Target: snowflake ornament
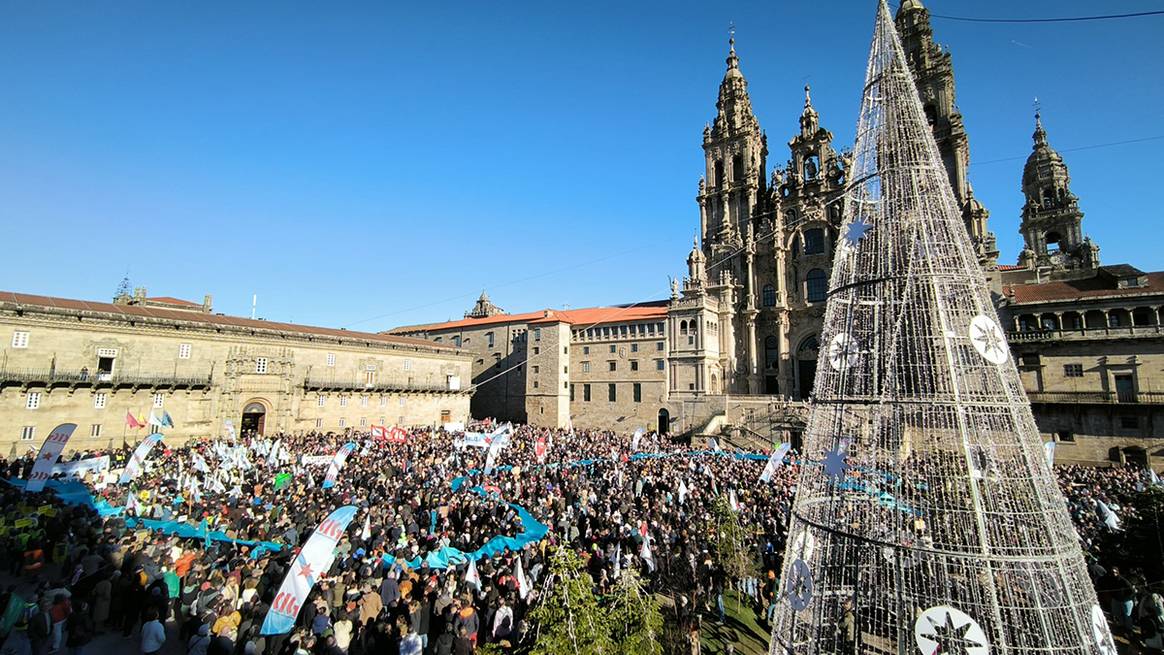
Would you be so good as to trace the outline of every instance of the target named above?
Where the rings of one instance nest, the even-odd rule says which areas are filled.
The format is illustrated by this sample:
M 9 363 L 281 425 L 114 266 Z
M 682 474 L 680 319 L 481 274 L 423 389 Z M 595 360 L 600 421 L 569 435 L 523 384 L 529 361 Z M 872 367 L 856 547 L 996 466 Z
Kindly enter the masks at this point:
M 914 630 L 915 638 L 919 651 L 925 655 L 989 655 L 989 646 L 987 637 L 979 624 L 967 614 L 951 606 L 935 606 L 924 611 L 916 620 Z

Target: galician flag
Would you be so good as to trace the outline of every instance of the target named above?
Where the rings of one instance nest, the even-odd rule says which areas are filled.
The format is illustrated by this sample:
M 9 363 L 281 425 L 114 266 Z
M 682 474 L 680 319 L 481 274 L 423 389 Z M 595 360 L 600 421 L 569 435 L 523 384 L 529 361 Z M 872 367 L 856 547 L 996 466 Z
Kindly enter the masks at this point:
M 530 587 L 527 581 L 523 569 L 520 555 L 516 558 L 515 573 L 519 595 L 522 600 L 526 599 L 530 591 Z
M 151 411 L 149 415 L 148 421 L 149 425 L 160 427 L 165 427 L 165 426 L 161 419 L 158 417 Z
M 171 416 L 164 410 L 161 419 L 161 423 L 163 427 L 175 427 Z
M 481 588 L 481 580 L 474 560 L 470 560 L 468 568 L 465 575 L 465 581 L 467 584 L 471 584 L 479 591 Z

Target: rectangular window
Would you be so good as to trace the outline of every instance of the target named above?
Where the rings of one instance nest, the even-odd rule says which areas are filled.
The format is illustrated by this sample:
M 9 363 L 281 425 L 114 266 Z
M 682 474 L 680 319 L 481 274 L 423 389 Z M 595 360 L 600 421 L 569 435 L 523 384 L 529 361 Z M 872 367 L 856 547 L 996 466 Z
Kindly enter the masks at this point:
M 1069 377 L 1076 378 L 1083 377 L 1083 365 L 1078 363 L 1074 364 L 1064 364 L 1064 373 L 1065 377 Z
M 384 408 L 387 404 L 387 397 L 383 396 L 380 396 L 379 401 L 379 406 Z M 383 423 L 383 419 L 381 419 L 382 424 Z
M 490 332 L 486 334 L 487 348 L 493 348 L 495 345 L 495 340 L 494 333 Z
M 665 366 L 665 361 L 662 359 L 657 359 L 655 360 L 656 364 L 656 370 L 664 370 Z
M 540 366 L 534 365 L 536 366 L 532 366 L 532 373 L 537 375 L 540 371 Z
M 656 350 L 659 351 L 663 351 L 664 349 L 664 342 L 660 341 L 656 343 Z
M 609 352 L 611 353 L 615 353 L 616 351 L 616 346 L 615 344 L 611 344 L 609 347 Z
M 192 347 L 190 343 L 183 343 L 179 345 L 178 356 L 179 359 L 190 359 Z
M 541 339 L 541 329 L 542 328 L 538 327 L 533 329 L 534 336 L 534 340 L 536 341 L 540 341 Z
M 315 421 L 315 427 L 317 428 L 321 428 L 323 423 L 322 418 L 316 418 Z
M 403 370 L 407 371 L 411 370 L 412 366 L 412 363 L 410 359 L 405 359 L 403 363 Z
M 1069 430 L 1061 430 L 1056 434 L 1057 441 L 1070 443 L 1075 441 L 1075 437 L 1073 432 Z
M 569 384 L 569 398 L 572 403 L 575 399 L 575 387 L 573 384 Z
M 366 417 L 361 417 L 360 420 L 360 425 L 361 427 L 365 427 L 367 425 L 367 421 Z
M 568 366 L 563 366 L 563 374 L 568 374 Z
M 38 409 L 40 407 L 41 399 L 41 392 L 28 392 L 26 400 L 26 408 L 32 410 Z
M 21 439 L 23 441 L 32 441 L 35 436 L 35 426 L 22 426 Z
M 361 407 L 368 407 L 369 400 L 369 396 L 365 395 L 361 395 L 360 401 Z
M 591 402 L 591 384 L 583 384 L 583 402 Z
M 346 426 L 346 419 L 344 418 L 340 418 L 338 422 L 338 426 L 342 428 Z
M 162 408 L 164 403 L 164 393 L 155 393 L 153 397 L 153 407 L 158 408 Z
M 539 382 L 538 380 L 534 380 L 533 383 L 533 388 L 539 388 Z
M 149 435 L 157 434 L 161 432 L 161 426 L 157 425 L 149 425 Z
M 583 349 L 583 354 L 590 354 L 590 347 L 588 346 L 584 346 Z
M 614 372 L 612 371 L 616 371 L 616 362 L 614 361 L 609 361 L 608 364 L 608 370 Z
M 97 438 L 101 436 L 101 424 L 91 424 L 90 433 L 90 438 Z
M 608 402 L 616 402 L 617 398 L 616 385 L 617 384 L 611 383 L 608 386 Z
M 322 394 L 318 396 L 317 401 L 317 406 L 320 407 L 325 407 L 326 397 Z
M 630 360 L 630 370 L 633 371 L 638 371 L 639 369 L 639 365 L 637 360 Z
M 454 346 L 458 348 L 462 346 L 462 337 L 459 335 L 454 335 L 453 338 L 453 342 Z
M 642 400 L 642 389 L 640 383 L 633 383 L 633 401 L 639 404 Z
M 584 361 L 581 363 L 582 367 L 582 372 L 586 373 L 590 372 L 590 362 L 588 361 Z
M 263 374 L 267 373 L 268 369 L 268 358 L 260 357 L 255 359 L 255 372 L 258 374 Z
M 339 403 L 340 407 L 347 407 L 348 403 L 348 397 L 345 395 L 341 395 L 339 398 Z
M 329 367 L 334 367 L 336 364 L 336 357 L 335 353 L 327 353 L 326 358 L 326 365 Z
M 566 355 L 568 354 L 568 346 L 563 346 L 563 354 Z
M 638 352 L 639 348 L 639 344 L 637 343 L 632 343 L 631 346 L 631 352 Z
M 535 355 L 535 356 L 540 354 L 540 347 L 535 346 L 534 348 L 533 346 L 533 355 Z
M 94 409 L 104 409 L 106 406 L 107 398 L 107 394 L 104 392 L 99 392 L 94 394 Z
M 30 333 L 27 331 L 14 331 L 13 333 L 11 345 L 12 348 L 27 348 L 28 346 Z

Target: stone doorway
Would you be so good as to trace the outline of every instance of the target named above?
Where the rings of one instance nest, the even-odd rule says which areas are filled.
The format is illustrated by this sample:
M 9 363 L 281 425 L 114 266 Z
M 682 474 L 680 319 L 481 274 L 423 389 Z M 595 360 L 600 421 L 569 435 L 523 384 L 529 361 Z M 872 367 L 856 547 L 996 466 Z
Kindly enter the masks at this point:
M 267 411 L 265 405 L 257 401 L 252 401 L 247 404 L 243 410 L 240 426 L 240 436 L 261 435 L 265 434 L 265 419 Z
M 669 422 L 670 424 L 669 411 L 665 408 L 661 408 L 658 413 L 657 433 L 661 435 L 669 433 Z

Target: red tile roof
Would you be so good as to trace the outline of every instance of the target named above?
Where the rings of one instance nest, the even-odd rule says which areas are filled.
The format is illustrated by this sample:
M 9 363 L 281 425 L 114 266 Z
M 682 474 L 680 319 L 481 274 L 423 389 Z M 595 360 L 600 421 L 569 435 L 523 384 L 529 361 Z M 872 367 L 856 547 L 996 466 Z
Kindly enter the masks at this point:
M 1111 281 L 1098 276 L 1080 280 L 1053 281 L 1044 283 L 1007 285 L 1003 287 L 1004 294 L 1013 299 L 1011 304 L 1017 304 L 1085 300 L 1164 294 L 1164 271 L 1147 273 L 1148 283 L 1144 286 L 1124 288 L 1116 288 Z
M 361 332 L 252 319 L 209 313 L 196 313 L 186 310 L 136 305 L 124 305 L 0 291 L 0 308 L 10 304 L 19 307 L 35 306 L 81 312 L 89 312 L 118 315 L 125 317 L 211 325 L 226 328 L 290 332 L 304 335 L 323 336 L 352 341 L 365 341 L 410 346 L 416 346 L 452 352 L 454 348 L 439 345 L 426 340 L 378 333 Z
M 997 270 L 1003 271 L 1007 271 L 1020 270 L 1026 267 L 1019 265 L 999 265 Z
M 392 329 L 387 333 L 394 334 L 439 331 L 462 328 L 473 328 L 486 325 L 513 323 L 545 324 L 559 321 L 577 325 L 585 325 L 665 318 L 667 311 L 667 301 L 650 301 L 629 306 L 617 306 L 559 310 L 548 309 L 517 314 L 503 314 L 482 318 L 468 318 L 440 323 L 405 326 Z

